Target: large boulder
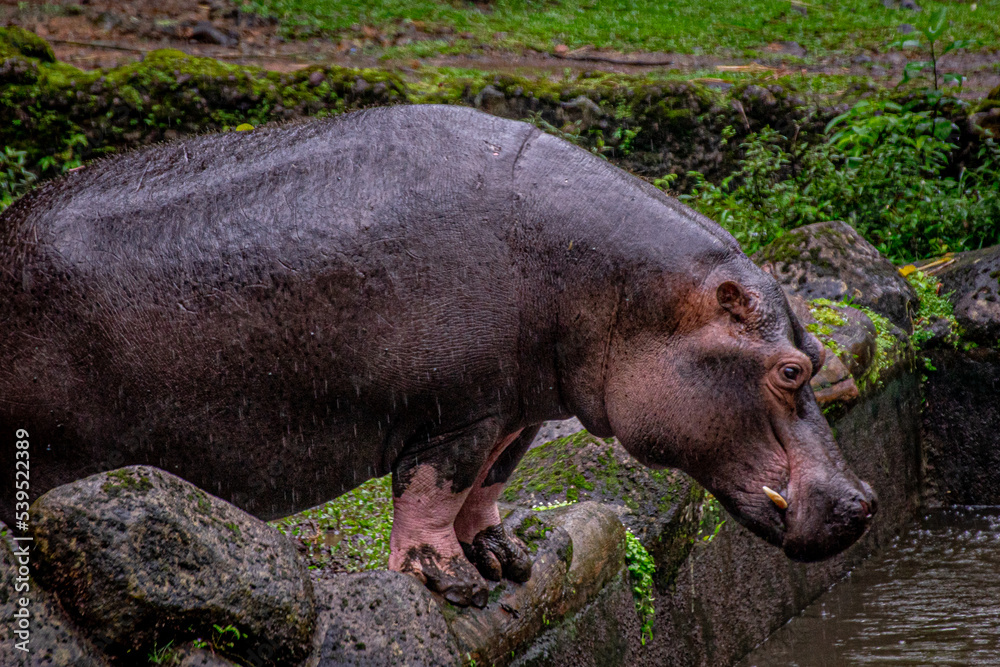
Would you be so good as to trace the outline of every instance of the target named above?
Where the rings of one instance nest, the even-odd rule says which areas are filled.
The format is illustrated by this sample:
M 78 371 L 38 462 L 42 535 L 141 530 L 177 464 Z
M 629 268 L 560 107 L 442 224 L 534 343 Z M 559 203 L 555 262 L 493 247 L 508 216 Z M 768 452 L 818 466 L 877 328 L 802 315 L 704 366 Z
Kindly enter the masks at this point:
M 318 665 L 323 666 L 369 666 L 396 665 L 400 667 L 440 667 L 456 665 L 460 662 L 458 650 L 434 594 L 413 577 L 393 571 L 370 571 L 336 576 L 325 579 L 317 585 L 317 599 L 319 610 L 320 642 L 318 652 Z
M 316 611 L 311 580 L 292 543 L 270 526 L 166 472 L 151 467 L 137 466 L 97 475 L 51 490 L 32 504 L 31 518 L 37 551 L 32 563 L 38 580 L 55 594 L 80 626 L 111 655 L 145 653 L 170 641 L 199 638 L 251 665 L 294 664 L 307 655 L 315 626 Z
M 809 225 L 790 231 L 754 255 L 753 260 L 776 279 L 789 292 L 810 300 L 821 298 L 835 301 L 848 300 L 852 303 L 867 307 L 889 319 L 893 324 L 907 332 L 912 330 L 911 316 L 918 306 L 918 298 L 914 290 L 894 266 L 852 228 L 839 220 Z
M 106 662 L 92 643 L 82 636 L 51 595 L 44 591 L 30 575 L 26 563 L 38 556 L 30 550 L 31 541 L 13 541 L 6 526 L 0 523 L 0 665 L 7 667 L 34 667 L 72 665 L 76 667 L 106 667 Z
M 947 293 L 954 306 L 954 315 L 963 332 L 963 338 L 984 346 L 995 346 L 1000 338 L 1000 246 L 994 246 L 976 251 L 960 254 L 953 263 L 945 265 L 936 274 L 942 285 L 942 292 Z

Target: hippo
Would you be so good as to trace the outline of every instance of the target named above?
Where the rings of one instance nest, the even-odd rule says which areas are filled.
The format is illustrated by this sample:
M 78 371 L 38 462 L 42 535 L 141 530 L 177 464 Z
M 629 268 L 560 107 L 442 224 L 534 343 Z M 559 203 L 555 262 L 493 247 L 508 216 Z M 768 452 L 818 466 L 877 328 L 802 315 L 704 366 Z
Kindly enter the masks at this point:
M 29 443 L 32 496 L 93 473 L 141 463 L 169 471 L 265 520 L 324 503 L 372 478 L 391 473 L 394 510 L 389 568 L 412 574 L 453 604 L 483 606 L 491 580 L 527 581 L 532 564 L 528 551 L 502 524 L 496 500 L 542 422 L 576 416 L 594 436 L 615 437 L 643 465 L 682 469 L 708 489 L 739 522 L 798 561 L 823 559 L 841 551 L 862 536 L 876 509 L 875 494 L 846 465 L 808 383 L 824 362 L 823 347 L 799 324 L 779 286 L 744 255 L 735 239 L 714 222 L 593 154 L 524 124 L 461 107 L 424 105 L 380 108 L 302 124 L 203 136 L 101 160 L 33 190 L 0 215 L 0 454 L 15 461 L 15 431 Z M 16 505 L 12 471 L 0 485 L 0 518 L 9 523 L 26 507 Z

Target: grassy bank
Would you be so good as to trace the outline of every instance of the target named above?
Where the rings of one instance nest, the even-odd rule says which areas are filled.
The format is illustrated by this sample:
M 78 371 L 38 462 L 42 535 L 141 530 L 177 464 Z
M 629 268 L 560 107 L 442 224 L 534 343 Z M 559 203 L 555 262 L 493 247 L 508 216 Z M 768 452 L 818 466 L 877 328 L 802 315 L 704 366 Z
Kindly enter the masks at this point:
M 475 42 L 489 41 L 500 46 L 548 51 L 559 43 L 574 48 L 586 45 L 613 49 L 753 56 L 774 43 L 794 41 L 814 56 L 882 48 L 898 36 L 899 25 L 917 23 L 918 13 L 905 9 L 887 8 L 878 0 L 799 1 L 777 0 L 719 0 L 712 2 L 690 0 L 500 0 L 479 3 L 435 0 L 255 0 L 249 5 L 254 11 L 278 17 L 289 34 L 363 35 L 365 27 L 392 34 L 408 22 L 416 22 L 438 37 L 398 47 L 396 51 L 457 53 L 469 50 Z M 946 6 L 950 8 L 951 29 L 956 35 L 981 36 L 980 49 L 1000 48 L 1000 2 L 989 0 L 966 4 L 920 0 L 920 5 L 927 12 Z M 466 33 L 474 39 L 452 39 L 448 36 Z

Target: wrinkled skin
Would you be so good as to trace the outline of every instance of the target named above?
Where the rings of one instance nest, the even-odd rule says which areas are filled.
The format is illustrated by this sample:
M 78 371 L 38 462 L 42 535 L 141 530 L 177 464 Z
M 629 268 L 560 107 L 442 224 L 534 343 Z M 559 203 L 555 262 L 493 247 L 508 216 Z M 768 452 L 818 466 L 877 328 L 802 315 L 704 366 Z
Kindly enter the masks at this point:
M 821 347 L 799 327 L 776 284 L 752 264 L 719 226 L 596 157 L 524 125 L 461 108 L 395 107 L 304 125 L 198 138 L 90 165 L 21 199 L 0 217 L 0 456 L 14 461 L 14 429 L 31 434 L 31 497 L 82 476 L 134 463 L 167 469 L 263 518 L 278 517 L 328 500 L 375 476 L 393 473 L 394 510 L 390 568 L 411 573 L 454 604 L 485 604 L 485 578 L 525 581 L 532 566 L 525 548 L 501 524 L 495 501 L 542 421 L 576 415 L 596 436 L 617 436 L 632 454 L 649 465 L 681 467 L 710 489 L 736 518 L 795 559 L 811 560 L 836 554 L 861 536 L 874 509 L 874 495 L 846 468 L 807 383 L 822 361 Z M 13 474 L 0 480 L 0 519 L 14 519 Z M 764 484 L 782 493 L 790 505 L 781 511 L 761 492 Z

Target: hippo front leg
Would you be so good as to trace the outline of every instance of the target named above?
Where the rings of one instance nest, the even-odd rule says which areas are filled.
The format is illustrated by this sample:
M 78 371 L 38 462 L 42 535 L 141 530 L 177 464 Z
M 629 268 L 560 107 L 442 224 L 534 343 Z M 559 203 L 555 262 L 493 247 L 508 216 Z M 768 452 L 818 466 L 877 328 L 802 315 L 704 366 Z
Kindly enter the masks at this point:
M 514 469 L 527 450 L 537 434 L 540 426 L 535 426 L 509 436 L 499 443 L 477 478 L 455 521 L 455 529 L 457 537 L 467 558 L 486 579 L 498 581 L 503 577 L 518 583 L 526 582 L 531 576 L 532 561 L 525 545 L 508 531 L 501 521 L 497 501 Z
M 431 464 L 421 464 L 401 494 L 394 497 L 394 517 L 390 540 L 389 569 L 411 574 L 419 579 L 431 590 L 439 593 L 451 603 L 462 606 L 485 606 L 488 593 L 485 583 L 466 558 L 455 534 L 454 521 L 469 491 L 454 493 L 449 490 L 450 484 L 439 486 L 439 473 Z M 394 472 L 394 487 L 397 478 Z
M 450 433 L 426 436 L 409 444 L 393 467 L 394 520 L 390 540 L 389 569 L 412 574 L 455 605 L 485 607 L 488 595 L 487 584 L 466 557 L 455 533 L 455 521 L 477 481 L 481 482 L 485 472 L 496 460 L 497 448 L 488 446 L 499 439 L 500 426 L 493 419 L 485 419 L 466 428 Z

